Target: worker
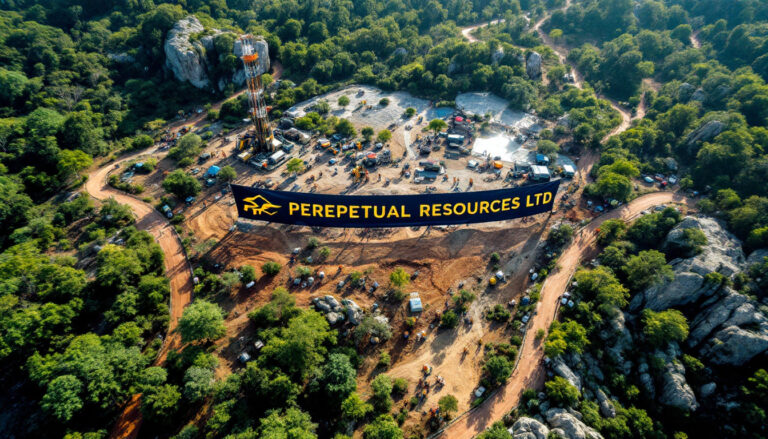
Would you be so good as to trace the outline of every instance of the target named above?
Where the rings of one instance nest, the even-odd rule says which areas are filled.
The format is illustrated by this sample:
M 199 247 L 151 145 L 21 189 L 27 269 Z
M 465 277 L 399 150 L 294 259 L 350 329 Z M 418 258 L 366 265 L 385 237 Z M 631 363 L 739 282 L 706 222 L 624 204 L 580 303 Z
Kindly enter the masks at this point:
M 469 181 L 469 186 L 473 186 L 473 178 L 470 178 Z

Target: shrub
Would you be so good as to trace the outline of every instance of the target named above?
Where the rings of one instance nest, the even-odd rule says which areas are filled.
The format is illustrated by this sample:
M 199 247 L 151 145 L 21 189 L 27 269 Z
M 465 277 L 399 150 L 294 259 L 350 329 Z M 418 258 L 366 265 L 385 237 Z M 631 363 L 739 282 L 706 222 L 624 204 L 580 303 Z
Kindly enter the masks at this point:
M 274 276 L 274 275 L 278 274 L 282 267 L 279 263 L 272 261 L 268 261 L 263 264 L 261 268 L 262 272 L 266 275 Z
M 499 262 L 501 258 L 499 254 L 497 252 L 493 252 L 490 256 L 490 261 L 495 264 Z
M 319 244 L 319 240 L 315 237 L 310 237 L 308 240 L 306 248 L 309 250 L 312 250 L 318 247 L 320 243 Z
M 385 351 L 381 351 L 377 365 L 377 367 L 383 368 L 387 368 L 389 367 L 391 363 L 391 359 L 389 353 Z
M 511 315 L 510 311 L 504 306 L 500 304 L 496 304 L 491 310 L 489 310 L 486 316 L 487 319 L 498 322 L 507 322 Z
M 399 395 L 403 395 L 407 392 L 408 388 L 408 383 L 406 379 L 402 378 L 398 378 L 394 380 L 392 392 L 395 394 Z
M 388 106 L 390 102 L 390 101 L 387 97 L 381 99 L 380 98 L 379 105 L 384 106 Z
M 458 325 L 459 321 L 459 316 L 452 310 L 447 310 L 442 316 L 440 326 L 447 328 L 454 328 Z

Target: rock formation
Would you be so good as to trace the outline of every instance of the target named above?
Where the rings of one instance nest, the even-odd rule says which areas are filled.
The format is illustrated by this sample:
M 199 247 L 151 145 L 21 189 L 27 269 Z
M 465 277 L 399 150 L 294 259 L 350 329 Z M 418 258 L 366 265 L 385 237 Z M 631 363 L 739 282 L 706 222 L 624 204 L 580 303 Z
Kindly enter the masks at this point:
M 728 278 L 742 270 L 745 260 L 740 241 L 725 230 L 717 220 L 703 216 L 687 217 L 670 232 L 670 240 L 682 234 L 682 230 L 689 228 L 696 228 L 701 230 L 707 238 L 708 244 L 704 246 L 701 253 L 691 258 L 683 259 L 676 259 L 670 262 L 674 270 L 674 279 L 650 287 L 634 297 L 630 305 L 630 311 L 637 312 L 645 307 L 659 311 L 696 302 L 703 297 L 712 296 L 720 286 L 706 283 L 704 278 L 708 273 L 717 272 Z
M 190 42 L 191 35 L 205 31 L 204 27 L 195 16 L 189 16 L 177 22 L 169 32 L 163 48 L 166 55 L 166 66 L 171 69 L 175 77 L 180 81 L 188 81 L 197 88 L 206 88 L 210 82 L 206 71 L 205 48 L 200 41 Z
M 549 428 L 545 425 L 535 419 L 526 417 L 520 417 L 508 431 L 512 435 L 514 439 L 547 439 L 549 432 Z
M 603 436 L 595 430 L 585 424 L 572 413 L 560 408 L 555 408 L 547 411 L 545 415 L 548 423 L 552 428 L 551 432 L 558 434 L 567 439 L 603 439 Z
M 526 61 L 526 72 L 531 79 L 537 79 L 541 76 L 542 72 L 542 59 L 541 55 L 534 51 L 529 54 Z
M 188 81 L 197 88 L 205 88 L 211 86 L 211 73 L 209 69 L 207 53 L 214 50 L 214 38 L 226 32 L 216 29 L 209 29 L 207 35 L 193 41 L 193 36 L 207 31 L 195 16 L 191 15 L 176 23 L 168 33 L 164 46 L 167 68 L 173 72 L 175 78 L 180 81 Z M 267 43 L 262 39 L 256 39 L 255 49 L 259 56 L 258 67 L 259 74 L 269 71 L 270 65 Z M 216 85 L 221 91 L 229 81 L 239 86 L 245 83 L 244 70 L 240 67 L 229 78 L 218 78 Z M 239 39 L 235 39 L 232 50 L 234 55 L 239 58 L 243 53 Z

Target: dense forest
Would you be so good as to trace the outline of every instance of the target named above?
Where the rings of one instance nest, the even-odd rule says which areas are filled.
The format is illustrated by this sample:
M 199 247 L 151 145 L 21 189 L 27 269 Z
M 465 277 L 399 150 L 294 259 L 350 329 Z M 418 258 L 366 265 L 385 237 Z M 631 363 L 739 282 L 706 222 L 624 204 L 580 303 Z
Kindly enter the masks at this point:
M 236 33 L 247 32 L 265 37 L 273 60 L 284 66 L 283 80 L 269 99 L 275 117 L 296 103 L 342 85 L 360 83 L 409 92 L 436 101 L 451 101 L 462 91 L 491 91 L 508 100 L 513 108 L 535 111 L 547 120 L 568 120 L 543 135 L 547 141 L 572 140 L 577 148 L 597 148 L 602 153 L 589 195 L 627 201 L 634 196 L 632 178 L 668 170 L 674 161 L 682 187 L 702 193 L 699 210 L 724 220 L 748 251 L 768 247 L 768 4 L 755 0 L 584 0 L 567 4 L 560 0 L 394 0 L 384 1 L 210 0 L 97 2 L 81 0 L 7 0 L 0 5 L 0 349 L 0 381 L 8 390 L 0 399 L 0 411 L 10 414 L 5 431 L 11 437 L 104 438 L 132 394 L 143 393 L 144 431 L 163 437 L 295 438 L 344 437 L 350 422 L 362 422 L 365 439 L 401 438 L 403 434 L 390 410 L 400 382 L 379 374 L 369 400 L 356 391 L 357 351 L 341 342 L 318 312 L 298 308 L 285 290 L 275 290 L 270 302 L 249 315 L 265 345 L 259 359 L 221 381 L 213 379 L 218 359 L 207 350 L 211 341 L 223 336 L 223 314 L 214 299 L 231 281 L 198 268 L 197 300 L 186 309 L 179 326 L 187 348 L 170 352 L 164 365 L 156 361 L 168 323 L 168 287 L 161 248 L 147 232 L 136 229 L 130 209 L 113 201 L 96 203 L 80 190 L 90 166 L 128 151 L 148 148 L 177 115 L 233 94 L 236 84 L 200 89 L 174 79 L 165 64 L 164 39 L 177 21 L 193 13 L 207 29 L 221 29 L 206 55 L 216 77 L 230 77 L 241 63 L 230 50 Z M 601 350 L 595 335 L 649 282 L 662 280 L 676 249 L 663 254 L 653 249 L 682 218 L 670 209 L 647 216 L 633 225 L 615 224 L 615 236 L 601 236 L 603 267 L 577 273 L 582 304 L 551 329 L 546 342 L 549 357 Z M 547 394 L 557 404 L 579 408 L 586 422 L 610 438 L 706 437 L 714 431 L 717 409 L 672 415 L 655 406 L 617 369 L 610 369 L 610 387 L 620 398 L 619 415 L 609 420 L 559 380 L 547 384 Z M 768 401 L 766 365 L 751 363 L 729 384 L 740 404 L 719 437 L 766 437 Z M 644 335 L 639 352 L 684 339 L 689 327 L 683 316 L 664 311 L 642 314 L 636 325 Z M 568 70 L 527 23 L 558 7 L 544 27 L 550 36 L 572 48 L 568 58 L 588 82 L 581 91 L 561 79 Z M 648 112 L 629 129 L 600 143 L 621 118 L 596 92 L 637 109 L 644 100 Z M 764 298 L 767 266 L 757 264 L 732 287 L 753 297 Z M 483 32 L 484 41 L 471 44 L 460 38 L 460 26 L 505 17 L 505 22 Z M 702 383 L 728 371 L 705 367 L 706 358 L 681 357 Z M 548 84 L 527 75 L 524 60 L 533 50 L 543 55 Z M 245 102 L 229 100 L 213 118 L 242 118 Z M 527 391 L 523 413 L 535 413 L 537 394 Z M 488 439 L 510 437 L 498 426 L 483 435 Z M 339 122 L 323 125 L 326 135 L 344 129 Z M 261 270 L 268 276 L 281 267 L 265 266 Z M 201 411 L 206 421 L 190 423 Z M 202 140 L 189 138 L 195 151 Z

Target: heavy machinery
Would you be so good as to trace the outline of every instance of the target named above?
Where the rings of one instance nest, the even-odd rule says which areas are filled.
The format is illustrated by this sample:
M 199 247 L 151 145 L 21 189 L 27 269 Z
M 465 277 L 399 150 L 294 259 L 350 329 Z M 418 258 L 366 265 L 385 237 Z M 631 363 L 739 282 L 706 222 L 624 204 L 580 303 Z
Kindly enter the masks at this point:
M 242 59 L 244 66 L 246 81 L 248 89 L 247 93 L 249 104 L 249 115 L 253 124 L 253 130 L 242 137 L 238 145 L 241 150 L 252 148 L 255 153 L 272 153 L 279 147 L 279 142 L 274 137 L 268 118 L 268 108 L 265 103 L 264 96 L 264 90 L 261 79 L 261 74 L 258 70 L 258 64 L 259 56 L 256 50 L 255 37 L 249 34 L 239 37 L 242 49 Z

